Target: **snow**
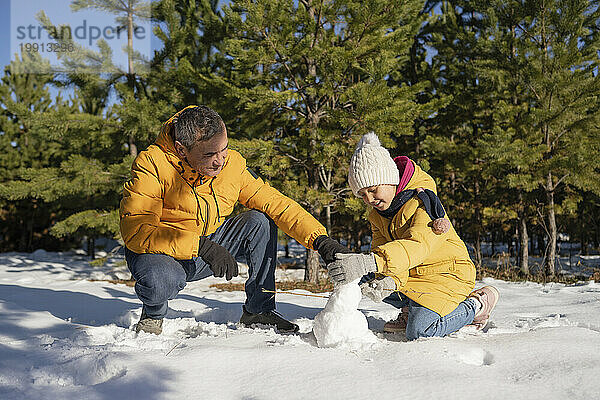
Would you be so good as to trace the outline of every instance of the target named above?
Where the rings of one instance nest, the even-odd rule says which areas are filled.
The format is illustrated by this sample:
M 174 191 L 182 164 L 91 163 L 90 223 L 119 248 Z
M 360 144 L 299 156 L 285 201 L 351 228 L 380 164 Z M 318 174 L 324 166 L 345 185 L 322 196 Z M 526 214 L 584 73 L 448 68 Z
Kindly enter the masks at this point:
M 358 284 L 360 279 L 349 283 L 337 286 L 334 290 L 327 302 L 324 309 L 314 318 L 313 331 L 318 347 L 336 347 L 347 346 L 351 348 L 361 347 L 362 344 L 376 343 L 377 339 L 369 329 L 367 320 L 364 314 L 357 310 L 362 297 L 360 288 Z
M 597 381 L 600 369 L 600 284 L 588 280 L 575 285 L 523 283 L 484 279 L 477 287 L 492 283 L 502 296 L 485 332 L 464 329 L 445 338 L 433 338 L 407 342 L 402 334 L 381 334 L 384 322 L 397 316 L 398 311 L 389 305 L 362 298 L 358 306 L 375 338 L 372 343 L 362 346 L 318 347 L 313 331 L 316 317 L 326 305 L 328 299 L 287 294 L 277 295 L 278 310 L 300 326 L 300 334 L 278 334 L 272 329 L 251 329 L 238 325 L 244 292 L 220 292 L 209 285 L 224 281 L 214 278 L 191 283 L 172 301 L 162 335 L 136 334 L 132 329 L 140 314 L 140 303 L 131 287 L 93 280 L 129 276 L 121 257 L 109 256 L 107 266 L 93 267 L 78 254 L 38 252 L 30 254 L 14 253 L 0 254 L 0 399 L 262 399 L 432 399 L 594 399 L 600 397 Z M 287 270 L 288 279 L 301 278 L 303 270 Z M 294 294 L 307 294 L 301 290 L 294 290 Z M 244 276 L 233 279 L 243 283 Z

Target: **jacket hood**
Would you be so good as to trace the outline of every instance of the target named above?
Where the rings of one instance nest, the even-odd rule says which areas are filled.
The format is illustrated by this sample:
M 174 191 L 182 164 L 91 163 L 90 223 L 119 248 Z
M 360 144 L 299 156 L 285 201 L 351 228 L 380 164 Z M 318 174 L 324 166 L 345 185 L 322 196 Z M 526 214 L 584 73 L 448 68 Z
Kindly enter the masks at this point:
M 180 158 L 177 153 L 174 144 L 174 137 L 173 132 L 174 126 L 178 116 L 186 109 L 198 107 L 195 105 L 191 105 L 179 111 L 167 120 L 162 126 L 159 134 L 155 142 L 156 145 L 158 146 L 168 155 L 171 162 L 176 163 L 180 160 Z M 171 159 L 174 157 L 176 159 Z
M 421 188 L 430 190 L 437 194 L 437 190 L 435 182 L 431 176 L 424 171 L 413 161 L 407 158 L 407 163 L 404 169 L 406 171 L 410 171 L 410 165 L 414 168 L 412 175 L 406 184 L 407 185 L 400 190 L 407 190 Z M 400 171 L 401 176 L 404 174 Z
M 412 161 L 408 157 L 404 156 L 399 156 L 394 158 L 394 161 L 399 171 L 400 180 L 397 189 L 396 194 L 397 194 L 404 190 L 411 178 L 414 172 L 414 165 Z

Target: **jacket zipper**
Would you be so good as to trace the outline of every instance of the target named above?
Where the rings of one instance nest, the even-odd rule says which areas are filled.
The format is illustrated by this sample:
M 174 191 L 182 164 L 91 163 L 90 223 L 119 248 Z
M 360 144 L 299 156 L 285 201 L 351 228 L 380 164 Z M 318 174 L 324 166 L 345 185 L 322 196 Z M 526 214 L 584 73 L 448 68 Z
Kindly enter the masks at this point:
M 208 224 L 210 220 L 209 206 L 208 201 L 201 196 L 197 196 L 195 189 L 196 184 L 199 179 L 201 186 L 203 183 L 203 179 L 199 176 L 194 183 L 193 188 L 194 192 L 196 195 L 196 199 L 201 198 L 206 204 L 206 218 L 204 222 L 204 226 L 203 231 L 201 236 L 206 236 L 206 233 L 208 228 Z M 199 210 L 200 208 L 200 204 L 198 200 L 197 203 Z

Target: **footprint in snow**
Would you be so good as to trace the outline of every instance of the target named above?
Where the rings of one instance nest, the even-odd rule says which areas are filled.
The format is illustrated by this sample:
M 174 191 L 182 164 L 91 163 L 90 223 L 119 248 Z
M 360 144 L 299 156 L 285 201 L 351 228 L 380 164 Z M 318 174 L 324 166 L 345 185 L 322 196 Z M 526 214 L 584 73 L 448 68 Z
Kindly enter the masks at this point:
M 457 354 L 458 360 L 464 363 L 469 365 L 480 366 L 490 365 L 494 363 L 494 358 L 493 354 L 481 348 L 468 348 L 463 350 Z

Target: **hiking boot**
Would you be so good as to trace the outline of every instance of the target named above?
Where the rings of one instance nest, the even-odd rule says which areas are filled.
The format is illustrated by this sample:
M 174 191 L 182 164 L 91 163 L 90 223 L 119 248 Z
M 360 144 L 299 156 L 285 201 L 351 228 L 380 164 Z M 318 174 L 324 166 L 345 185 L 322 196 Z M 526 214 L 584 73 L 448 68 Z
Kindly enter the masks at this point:
M 483 329 L 487 323 L 490 317 L 490 315 L 497 303 L 499 298 L 499 292 L 494 286 L 486 286 L 472 292 L 468 297 L 472 297 L 476 299 L 480 302 L 481 306 L 480 310 L 476 314 L 473 321 L 470 325 L 475 326 L 477 330 Z
M 147 316 L 144 310 L 143 310 L 139 321 L 136 326 L 136 332 L 138 333 L 141 331 L 158 335 L 162 334 L 162 327 L 163 319 L 154 319 Z
M 386 322 L 382 330 L 387 333 L 396 333 L 401 332 L 406 330 L 408 314 L 408 307 L 402 307 L 401 312 L 396 319 Z
M 255 314 L 248 312 L 243 305 L 243 313 L 240 319 L 240 323 L 248 327 L 255 324 L 274 325 L 279 332 L 296 332 L 299 330 L 299 326 L 290 322 L 283 318 L 280 314 L 273 310 Z

